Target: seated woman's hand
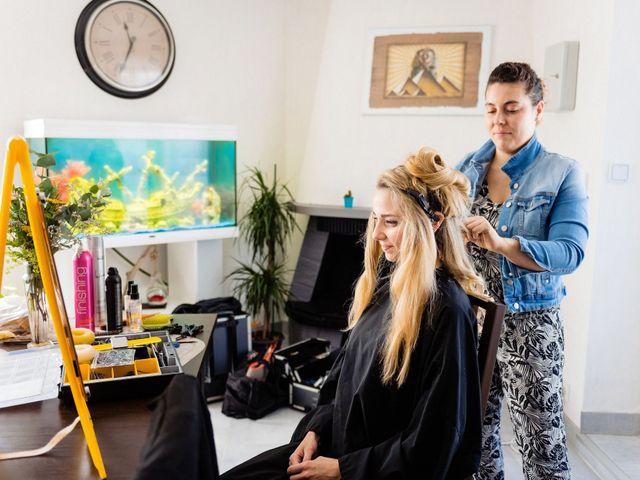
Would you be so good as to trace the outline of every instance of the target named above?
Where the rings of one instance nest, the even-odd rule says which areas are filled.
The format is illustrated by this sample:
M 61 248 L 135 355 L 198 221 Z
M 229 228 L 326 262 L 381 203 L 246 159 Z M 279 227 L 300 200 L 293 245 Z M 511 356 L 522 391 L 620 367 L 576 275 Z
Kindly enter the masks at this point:
M 319 437 L 314 431 L 309 431 L 289 458 L 289 465 L 296 465 L 304 461 L 309 461 L 313 459 L 317 453 L 318 447 Z
M 290 466 L 287 470 L 287 472 L 290 476 L 290 480 L 338 480 L 341 478 L 338 459 L 323 457 L 321 456 L 311 461 L 304 461 Z

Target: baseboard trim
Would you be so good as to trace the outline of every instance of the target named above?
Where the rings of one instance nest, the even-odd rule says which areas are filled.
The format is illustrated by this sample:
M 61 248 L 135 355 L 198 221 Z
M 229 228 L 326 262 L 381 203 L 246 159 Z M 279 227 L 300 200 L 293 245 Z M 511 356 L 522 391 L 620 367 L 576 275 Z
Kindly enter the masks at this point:
M 580 431 L 584 434 L 598 434 L 621 435 L 640 435 L 640 413 L 596 412 L 587 412 L 581 412 L 580 424 L 581 426 Z
M 588 435 L 581 433 L 577 426 L 568 418 L 565 415 L 565 425 L 568 443 L 572 448 L 601 480 L 631 480 L 611 459 Z

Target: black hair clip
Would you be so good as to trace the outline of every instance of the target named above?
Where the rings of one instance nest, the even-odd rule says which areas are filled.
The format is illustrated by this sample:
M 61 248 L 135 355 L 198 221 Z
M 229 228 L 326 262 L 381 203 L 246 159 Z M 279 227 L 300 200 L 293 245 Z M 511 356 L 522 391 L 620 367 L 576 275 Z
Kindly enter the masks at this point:
M 414 189 L 409 188 L 404 191 L 417 201 L 422 210 L 424 211 L 432 222 L 437 222 L 438 218 L 432 209 L 429 202 L 425 196 Z

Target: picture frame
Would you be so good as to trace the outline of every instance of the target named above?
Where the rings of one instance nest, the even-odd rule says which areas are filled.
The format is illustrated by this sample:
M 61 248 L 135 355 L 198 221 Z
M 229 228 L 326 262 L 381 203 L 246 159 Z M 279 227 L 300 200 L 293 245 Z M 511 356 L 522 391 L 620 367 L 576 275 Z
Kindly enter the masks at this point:
M 483 88 L 488 78 L 490 61 L 491 26 L 463 26 L 459 27 L 436 27 L 405 29 L 375 29 L 368 32 L 366 74 L 363 114 L 421 115 L 477 115 L 483 113 Z

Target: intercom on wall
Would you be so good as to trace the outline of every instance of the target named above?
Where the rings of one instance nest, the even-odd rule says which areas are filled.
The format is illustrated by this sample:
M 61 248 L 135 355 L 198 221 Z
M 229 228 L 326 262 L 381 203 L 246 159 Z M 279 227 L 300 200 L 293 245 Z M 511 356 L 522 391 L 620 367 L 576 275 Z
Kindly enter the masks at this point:
M 579 42 L 575 41 L 565 41 L 547 47 L 545 51 L 544 78 L 547 89 L 545 103 L 546 110 L 553 111 L 564 111 L 573 110 L 575 106 L 579 49 Z

